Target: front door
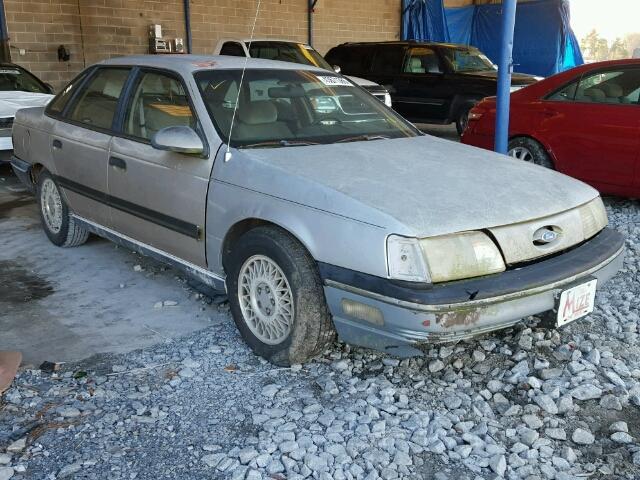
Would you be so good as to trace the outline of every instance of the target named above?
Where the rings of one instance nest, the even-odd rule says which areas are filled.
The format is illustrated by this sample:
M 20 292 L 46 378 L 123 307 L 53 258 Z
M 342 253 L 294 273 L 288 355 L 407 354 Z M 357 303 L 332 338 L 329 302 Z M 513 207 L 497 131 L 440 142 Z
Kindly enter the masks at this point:
M 444 121 L 448 116 L 448 103 L 442 87 L 444 76 L 439 57 L 434 49 L 427 47 L 413 47 L 408 49 L 404 60 L 401 74 L 393 84 L 397 94 L 393 100 L 395 109 L 409 120 L 416 122 L 429 120 L 434 121 Z
M 107 154 L 112 135 L 112 125 L 121 93 L 130 72 L 129 68 L 120 68 L 104 67 L 97 70 L 78 93 L 76 99 L 63 117 L 56 120 L 50 138 L 57 182 L 62 188 L 72 211 L 80 216 L 105 226 L 109 226 L 109 208 L 106 202 L 107 188 Z
M 197 119 L 193 111 L 185 85 L 175 74 L 156 70 L 141 70 L 132 90 L 122 128 L 123 135 L 113 138 L 109 154 L 108 178 L 112 220 L 115 230 L 133 239 L 201 267 L 206 267 L 204 227 L 207 193 L 214 154 L 206 157 L 154 149 L 150 141 L 159 130 L 172 126 L 187 126 L 197 129 Z
M 633 184 L 638 158 L 638 150 L 640 146 L 640 67 L 611 69 L 586 75 L 580 80 L 557 92 L 542 103 L 540 130 L 557 159 L 559 169 L 568 174 L 611 192 L 606 186 L 628 187 Z

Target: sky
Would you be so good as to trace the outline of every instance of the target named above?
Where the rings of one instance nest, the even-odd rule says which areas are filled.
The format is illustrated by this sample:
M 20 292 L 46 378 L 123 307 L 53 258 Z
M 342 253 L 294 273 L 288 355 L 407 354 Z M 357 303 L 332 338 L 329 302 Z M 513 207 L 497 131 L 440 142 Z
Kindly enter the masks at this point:
M 594 27 L 601 36 L 611 41 L 618 37 L 623 37 L 628 33 L 640 32 L 640 0 L 571 0 L 571 24 L 576 35 L 579 40 L 586 36 Z

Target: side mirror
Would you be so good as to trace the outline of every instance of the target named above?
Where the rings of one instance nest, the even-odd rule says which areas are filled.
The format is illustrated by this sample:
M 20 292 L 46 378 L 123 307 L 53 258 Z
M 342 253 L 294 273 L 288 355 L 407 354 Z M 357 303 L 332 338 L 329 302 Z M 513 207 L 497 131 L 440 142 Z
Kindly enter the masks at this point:
M 151 145 L 155 149 L 187 154 L 202 154 L 204 150 L 204 145 L 200 137 L 191 127 L 185 126 L 170 126 L 162 129 L 155 134 L 151 141 Z
M 337 73 L 341 73 L 341 67 L 338 65 L 333 65 L 333 70 Z

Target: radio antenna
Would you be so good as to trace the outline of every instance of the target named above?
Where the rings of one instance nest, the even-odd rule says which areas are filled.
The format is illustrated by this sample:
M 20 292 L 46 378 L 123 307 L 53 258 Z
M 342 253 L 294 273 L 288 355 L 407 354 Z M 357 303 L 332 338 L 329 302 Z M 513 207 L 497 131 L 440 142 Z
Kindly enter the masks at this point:
M 226 162 L 230 161 L 232 157 L 231 148 L 231 139 L 240 97 L 244 80 L 247 64 L 251 50 L 251 46 L 253 41 L 255 29 L 260 10 L 261 0 L 258 0 L 255 14 L 251 31 L 250 39 L 247 47 L 248 53 L 245 58 L 240 80 L 235 104 L 232 117 L 226 151 L 224 161 Z

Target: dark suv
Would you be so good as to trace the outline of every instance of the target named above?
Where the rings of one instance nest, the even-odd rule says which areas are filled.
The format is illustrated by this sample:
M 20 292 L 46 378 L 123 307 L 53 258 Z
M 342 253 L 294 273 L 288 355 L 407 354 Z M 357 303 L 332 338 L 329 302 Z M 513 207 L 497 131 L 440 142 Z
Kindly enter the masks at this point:
M 343 74 L 352 75 L 365 78 L 385 86 L 391 94 L 394 109 L 414 123 L 431 123 L 448 124 L 454 122 L 460 134 L 466 126 L 469 109 L 485 97 L 495 95 L 497 90 L 497 67 L 477 48 L 463 45 L 406 41 L 402 42 L 386 42 L 346 43 L 330 49 L 325 58 L 330 64 L 340 66 Z M 512 91 L 536 82 L 541 78 L 523 74 L 513 74 Z

